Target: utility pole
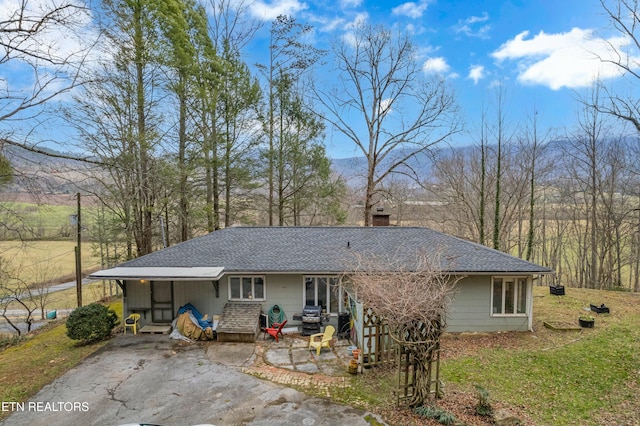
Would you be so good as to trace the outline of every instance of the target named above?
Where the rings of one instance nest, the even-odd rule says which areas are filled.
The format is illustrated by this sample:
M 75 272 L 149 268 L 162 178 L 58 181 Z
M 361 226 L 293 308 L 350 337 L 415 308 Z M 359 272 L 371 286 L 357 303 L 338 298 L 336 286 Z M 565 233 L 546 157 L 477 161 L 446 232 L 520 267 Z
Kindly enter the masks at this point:
M 77 214 L 76 218 L 77 234 L 77 244 L 75 248 L 76 264 L 76 279 L 77 301 L 77 306 L 80 307 L 82 306 L 82 281 L 81 248 L 81 195 L 78 191 L 77 196 Z

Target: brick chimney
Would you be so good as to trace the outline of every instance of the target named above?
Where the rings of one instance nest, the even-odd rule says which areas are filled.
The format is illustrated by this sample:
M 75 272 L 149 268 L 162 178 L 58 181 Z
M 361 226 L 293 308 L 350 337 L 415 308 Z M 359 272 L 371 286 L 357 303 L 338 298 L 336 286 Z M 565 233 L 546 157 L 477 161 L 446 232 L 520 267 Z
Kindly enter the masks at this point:
M 386 213 L 384 213 L 384 208 L 382 207 L 378 207 L 377 209 L 376 207 L 376 212 L 372 214 L 372 226 L 390 226 L 390 214 Z

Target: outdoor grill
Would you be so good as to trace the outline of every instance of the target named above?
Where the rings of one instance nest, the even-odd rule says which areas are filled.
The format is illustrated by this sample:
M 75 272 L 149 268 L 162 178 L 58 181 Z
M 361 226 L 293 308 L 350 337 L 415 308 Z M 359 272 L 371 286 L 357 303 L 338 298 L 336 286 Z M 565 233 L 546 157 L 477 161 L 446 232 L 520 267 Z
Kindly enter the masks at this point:
M 309 336 L 313 334 L 321 332 L 321 328 L 322 316 L 321 317 L 322 310 L 322 306 L 305 305 L 303 310 L 302 319 L 302 336 Z

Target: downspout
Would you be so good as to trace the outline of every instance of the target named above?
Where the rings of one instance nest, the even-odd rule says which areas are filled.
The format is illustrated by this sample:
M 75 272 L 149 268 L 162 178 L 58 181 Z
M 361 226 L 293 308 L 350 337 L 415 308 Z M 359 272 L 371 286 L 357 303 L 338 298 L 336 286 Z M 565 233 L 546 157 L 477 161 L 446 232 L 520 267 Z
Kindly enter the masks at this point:
M 532 332 L 534 331 L 533 328 L 533 281 L 534 279 L 532 275 L 528 281 L 527 290 L 528 305 L 527 309 L 528 313 L 528 330 Z

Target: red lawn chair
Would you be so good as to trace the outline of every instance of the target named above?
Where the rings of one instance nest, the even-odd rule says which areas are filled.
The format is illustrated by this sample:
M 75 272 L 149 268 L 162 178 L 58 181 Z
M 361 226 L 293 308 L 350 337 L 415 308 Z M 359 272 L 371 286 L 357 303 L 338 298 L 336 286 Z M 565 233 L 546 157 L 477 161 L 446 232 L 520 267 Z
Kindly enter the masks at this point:
M 282 331 L 287 322 L 287 320 L 286 320 L 281 323 L 273 323 L 272 326 L 265 329 L 265 332 L 275 338 L 276 342 L 278 342 L 278 335 L 283 336 Z M 264 336 L 265 340 L 266 338 L 266 333 Z

